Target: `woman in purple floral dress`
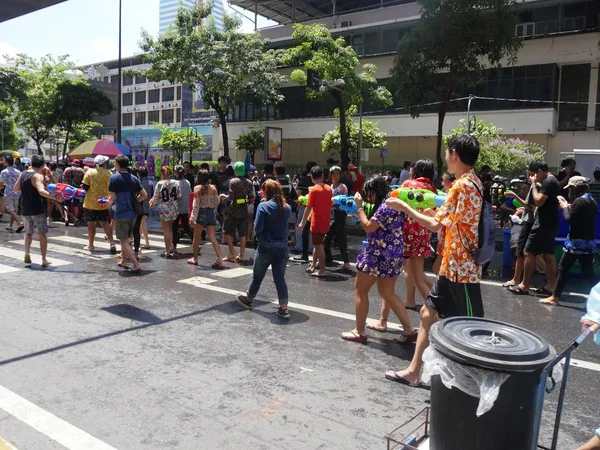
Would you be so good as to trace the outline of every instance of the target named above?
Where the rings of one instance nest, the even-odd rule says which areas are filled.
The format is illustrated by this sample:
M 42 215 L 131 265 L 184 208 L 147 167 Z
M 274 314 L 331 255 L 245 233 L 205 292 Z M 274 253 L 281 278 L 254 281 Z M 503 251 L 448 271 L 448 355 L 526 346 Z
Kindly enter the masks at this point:
M 376 284 L 381 297 L 391 308 L 399 319 L 404 329 L 401 343 L 416 342 L 417 332 L 412 326 L 402 299 L 395 292 L 395 285 L 398 277 L 402 272 L 403 250 L 403 233 L 404 215 L 386 206 L 384 202 L 389 192 L 389 186 L 384 178 L 380 176 L 375 176 L 366 182 L 363 188 L 365 200 L 374 205 L 375 212 L 369 220 L 362 206 L 362 196 L 357 192 L 355 196 L 355 203 L 358 208 L 358 218 L 367 234 L 367 245 L 364 251 L 358 256 L 357 265 L 358 271 L 354 286 L 356 326 L 353 330 L 342 334 L 342 339 L 365 344 L 367 340 L 365 329 L 369 306 L 369 291 Z

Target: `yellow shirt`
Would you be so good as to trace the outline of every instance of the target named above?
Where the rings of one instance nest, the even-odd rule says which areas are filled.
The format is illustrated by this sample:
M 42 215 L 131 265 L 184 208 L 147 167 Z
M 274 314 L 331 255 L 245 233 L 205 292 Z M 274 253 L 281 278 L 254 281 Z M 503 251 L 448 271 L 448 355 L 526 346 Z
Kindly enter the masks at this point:
M 102 168 L 98 168 L 96 169 L 91 169 L 87 171 L 83 179 L 83 184 L 89 185 L 84 201 L 84 208 L 91 210 L 104 210 L 105 208 L 98 204 L 97 200 L 102 197 L 109 195 L 109 181 L 111 174 L 109 170 Z

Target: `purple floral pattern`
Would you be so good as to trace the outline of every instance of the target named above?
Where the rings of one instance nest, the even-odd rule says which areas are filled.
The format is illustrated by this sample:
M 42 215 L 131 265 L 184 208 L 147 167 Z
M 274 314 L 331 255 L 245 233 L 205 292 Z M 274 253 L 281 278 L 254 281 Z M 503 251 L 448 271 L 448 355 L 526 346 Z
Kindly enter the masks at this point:
M 377 221 L 381 226 L 374 232 L 368 233 L 366 238 L 367 244 L 364 251 L 357 257 L 357 269 L 366 274 L 379 278 L 394 278 L 399 276 L 402 271 L 403 259 L 403 227 L 405 218 L 403 213 L 397 211 L 382 204 L 379 207 L 371 219 Z

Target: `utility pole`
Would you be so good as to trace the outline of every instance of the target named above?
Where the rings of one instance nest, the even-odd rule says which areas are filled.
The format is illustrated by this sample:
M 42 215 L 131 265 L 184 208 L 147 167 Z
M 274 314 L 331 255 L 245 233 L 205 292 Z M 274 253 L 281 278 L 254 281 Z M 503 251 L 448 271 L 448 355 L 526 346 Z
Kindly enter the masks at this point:
M 362 167 L 361 161 L 362 157 L 363 143 L 363 103 L 362 100 L 359 106 L 359 140 L 358 151 L 357 164 L 359 172 L 361 171 Z
M 119 40 L 118 47 L 119 45 L 118 54 L 118 95 L 117 118 L 117 125 L 116 142 L 121 144 L 122 126 L 122 80 L 122 13 L 122 0 L 119 0 L 119 8 L 118 19 L 119 23 L 118 28 L 118 42 Z

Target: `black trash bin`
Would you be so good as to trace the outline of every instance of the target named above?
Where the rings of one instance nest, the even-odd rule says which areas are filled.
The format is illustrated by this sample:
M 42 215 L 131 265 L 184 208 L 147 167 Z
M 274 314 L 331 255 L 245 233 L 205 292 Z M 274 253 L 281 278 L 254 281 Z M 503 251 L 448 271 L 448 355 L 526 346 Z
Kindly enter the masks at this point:
M 449 390 L 443 383 L 439 375 L 433 376 L 431 381 L 430 434 L 430 450 L 529 450 L 534 440 L 533 432 L 540 384 L 546 381 L 540 379 L 541 371 L 556 355 L 555 350 L 541 337 L 527 330 L 507 323 L 479 318 L 456 317 L 443 320 L 432 327 L 430 337 L 434 349 L 443 356 L 459 364 L 508 374 L 511 374 L 501 387 L 498 397 L 491 410 L 480 416 L 475 415 L 480 400 L 454 387 Z

